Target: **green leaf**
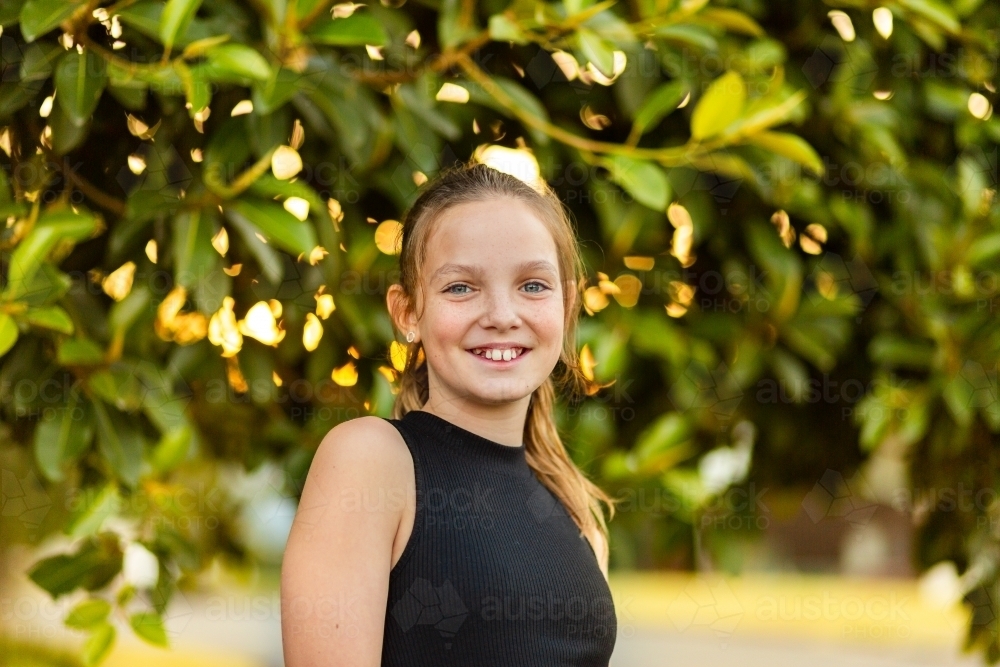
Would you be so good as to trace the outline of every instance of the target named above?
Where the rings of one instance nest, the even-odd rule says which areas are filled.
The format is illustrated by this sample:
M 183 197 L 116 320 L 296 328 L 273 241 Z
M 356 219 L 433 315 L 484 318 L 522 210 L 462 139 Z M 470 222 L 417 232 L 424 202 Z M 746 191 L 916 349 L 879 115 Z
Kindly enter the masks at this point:
M 89 629 L 105 621 L 111 612 L 111 605 L 106 601 L 102 599 L 89 599 L 78 604 L 70 613 L 65 620 L 65 625 L 72 628 L 81 629 Z
M 214 179 L 223 184 L 232 176 L 239 173 L 243 165 L 251 155 L 250 140 L 247 134 L 245 116 L 226 119 L 214 133 L 207 146 L 204 153 L 204 170 L 206 180 Z
M 679 502 L 678 515 L 688 521 L 694 521 L 694 513 L 698 508 L 703 507 L 711 500 L 711 494 L 705 486 L 698 470 L 686 467 L 669 469 L 662 475 L 660 480 L 665 489 L 675 496 Z
M 650 455 L 669 447 L 673 447 L 689 439 L 692 434 L 690 426 L 681 414 L 672 412 L 661 416 L 641 433 L 634 448 L 635 452 L 643 456 Z
M 58 155 L 65 155 L 84 142 L 90 130 L 90 119 L 79 125 L 75 123 L 63 109 L 61 105 L 56 104 L 49 118 L 49 124 L 52 129 L 52 150 Z
M 6 354 L 13 346 L 16 342 L 19 336 L 19 331 L 17 326 L 12 317 L 5 313 L 0 312 L 0 356 Z
M 976 266 L 982 266 L 996 259 L 1000 254 L 1000 233 L 992 233 L 981 237 L 972 242 L 966 252 L 965 261 L 971 265 Z
M 96 417 L 99 449 L 102 456 L 116 476 L 132 489 L 137 485 L 141 470 L 143 449 L 143 437 L 136 427 L 123 415 L 116 410 L 110 410 L 100 400 L 93 403 Z
M 935 346 L 929 342 L 911 340 L 895 334 L 885 333 L 874 337 L 868 347 L 868 355 L 871 360 L 882 366 L 891 367 L 904 367 L 922 369 L 927 369 L 932 365 L 935 352 Z
M 64 464 L 79 457 L 89 445 L 93 436 L 93 430 L 89 405 L 85 401 L 82 405 L 75 391 L 67 403 L 48 413 L 36 428 L 34 438 L 34 451 L 36 463 L 45 478 L 53 482 L 63 481 L 65 475 Z
M 27 0 L 21 9 L 20 16 L 20 31 L 26 42 L 32 42 L 40 36 L 50 31 L 72 15 L 75 10 L 84 3 L 77 0 Z
M 205 55 L 212 47 L 229 41 L 232 37 L 226 33 L 222 35 L 216 35 L 203 39 L 197 40 L 186 45 L 181 55 L 184 59 L 189 60 Z
M 14 299 L 24 294 L 29 283 L 52 248 L 62 239 L 78 241 L 88 238 L 92 235 L 98 224 L 98 219 L 91 215 L 66 210 L 53 213 L 43 214 L 30 233 L 18 245 L 12 254 L 7 286 L 4 291 L 3 296 L 8 299 Z
M 25 0 L 6 0 L 0 7 L 0 26 L 7 26 L 18 22 L 21 9 Z
M 103 661 L 110 651 L 115 641 L 116 633 L 114 626 L 109 623 L 102 623 L 95 628 L 84 644 L 82 656 L 84 664 L 90 667 L 98 664 Z
M 161 0 L 140 0 L 134 4 L 122 7 L 117 12 L 123 23 L 151 39 L 162 43 L 161 26 L 166 6 Z M 184 46 L 192 42 L 211 38 L 221 32 L 221 27 L 217 27 L 213 30 L 208 21 L 202 21 L 195 17 L 188 21 L 187 27 L 177 32 L 173 41 L 172 47 Z
M 699 100 L 692 114 L 691 123 L 692 138 L 700 141 L 716 135 L 740 117 L 746 101 L 746 86 L 740 74 L 734 71 L 728 71 L 713 82 Z
M 194 211 L 176 216 L 174 222 L 175 227 L 173 241 L 175 276 L 175 283 L 191 289 L 204 280 L 217 266 L 219 256 L 212 245 L 212 238 L 216 231 L 211 214 L 201 210 Z
M 57 360 L 60 365 L 69 366 L 83 366 L 98 365 L 104 363 L 104 352 L 96 342 L 85 338 L 68 338 L 59 342 L 57 349 Z
M 76 538 L 89 536 L 97 533 L 106 519 L 115 514 L 120 508 L 121 499 L 116 483 L 111 482 L 95 493 L 96 489 L 88 488 L 83 491 L 84 499 L 72 514 L 64 530 L 67 535 Z
M 514 21 L 504 14 L 497 14 L 490 17 L 488 24 L 489 34 L 491 39 L 497 41 L 509 41 L 518 44 L 526 44 L 530 42 L 525 36 L 518 23 Z
M 27 81 L 43 81 L 51 76 L 54 65 L 66 51 L 57 43 L 45 42 L 34 42 L 24 49 L 24 60 L 21 62 L 20 73 L 21 79 Z
M 699 26 L 678 24 L 658 26 L 655 30 L 655 35 L 668 41 L 695 48 L 699 50 L 713 52 L 718 50 L 718 42 L 708 30 Z
M 802 103 L 806 98 L 805 91 L 799 91 L 783 99 L 772 97 L 756 99 L 744 108 L 744 115 L 727 128 L 726 137 L 736 138 L 747 136 L 794 119 L 796 114 L 802 112 Z
M 82 544 L 76 553 L 56 555 L 42 560 L 35 564 L 28 574 L 29 578 L 55 598 L 81 587 L 87 590 L 96 590 L 102 588 L 122 570 L 122 555 L 116 535 L 88 539 Z
M 30 325 L 63 333 L 68 335 L 73 333 L 73 320 L 71 320 L 67 312 L 58 306 L 44 306 L 40 308 L 29 308 L 24 317 Z
M 461 0 L 440 0 L 438 7 L 437 35 L 440 46 L 444 49 L 452 49 L 474 37 L 478 32 L 475 19 L 475 11 L 466 13 L 462 10 L 467 4 Z
M 109 323 L 113 329 L 127 331 L 148 308 L 151 300 L 150 290 L 144 286 L 138 286 L 133 288 L 126 298 L 112 305 L 109 314 Z
M 957 34 L 961 32 L 961 26 L 951 7 L 935 0 L 900 0 L 899 4 L 914 13 L 930 21 L 951 34 Z
M 691 428 L 686 419 L 679 413 L 672 412 L 661 416 L 641 433 L 631 453 L 637 468 L 647 467 L 655 461 L 659 465 L 665 464 L 664 458 L 671 463 L 675 463 L 687 457 L 690 453 L 687 448 L 682 446 L 691 438 L 692 433 Z
M 268 80 L 255 83 L 252 90 L 252 100 L 255 112 L 262 114 L 269 114 L 276 110 L 294 97 L 299 91 L 299 87 L 305 82 L 302 74 L 287 68 L 274 68 Z
M 182 62 L 178 61 L 174 63 L 174 69 L 180 78 L 188 105 L 188 114 L 192 118 L 208 106 L 211 100 L 212 90 L 212 84 L 210 77 L 209 67 L 203 63 L 190 68 Z
M 177 467 L 186 457 L 190 449 L 191 441 L 191 429 L 189 425 L 185 425 L 179 428 L 164 433 L 153 453 L 152 463 L 154 468 L 160 473 L 165 473 Z
M 822 175 L 824 171 L 823 161 L 808 142 L 795 134 L 766 131 L 747 137 L 747 142 L 759 146 L 779 155 L 787 158 L 805 167 L 817 175 Z
M 376 17 L 369 13 L 356 11 L 351 16 L 318 23 L 308 33 L 309 38 L 314 42 L 320 44 L 340 46 L 368 45 L 379 46 L 385 45 L 388 39 L 382 24 Z
M 244 199 L 229 203 L 226 207 L 240 214 L 258 228 L 269 241 L 273 240 L 276 245 L 295 255 L 302 253 L 308 254 L 317 244 L 314 227 L 307 221 L 300 221 L 278 204 L 257 200 Z
M 256 50 L 246 45 L 226 43 L 213 47 L 207 51 L 208 64 L 211 68 L 239 76 L 257 80 L 268 80 L 271 76 L 271 69 L 266 59 Z
M 730 31 L 745 34 L 756 37 L 762 37 L 765 33 L 763 29 L 753 18 L 743 12 L 732 9 L 717 7 L 711 7 L 703 10 L 697 14 L 697 20 L 722 27 Z
M 280 254 L 269 244 L 257 237 L 257 227 L 242 215 L 230 207 L 225 213 L 227 218 L 242 238 L 245 244 L 260 266 L 264 276 L 272 283 L 279 284 L 283 275 L 283 263 Z
M 612 180 L 626 190 L 638 201 L 649 208 L 664 213 L 670 198 L 670 186 L 665 172 L 658 166 L 650 162 L 619 155 L 609 156 L 604 162 L 604 166 L 610 171 Z
M 582 26 L 577 29 L 578 43 L 583 54 L 601 73 L 610 78 L 614 75 L 614 64 L 613 45 L 593 31 Z
M 201 0 L 168 0 L 160 19 L 159 35 L 163 44 L 169 53 L 178 36 L 184 34 L 201 3 Z
M 948 380 L 944 385 L 941 395 L 954 420 L 962 427 L 967 427 L 971 424 L 974 413 L 974 389 L 963 374 L 958 374 Z M 975 364 L 971 361 L 966 364 Z
M 168 643 L 162 619 L 158 613 L 152 612 L 141 612 L 132 615 L 129 620 L 132 628 L 139 637 L 154 645 L 167 647 Z
M 82 54 L 72 49 L 65 54 L 56 67 L 54 79 L 57 90 L 56 101 L 74 124 L 80 126 L 86 123 L 94 112 L 107 82 L 107 72 L 104 59 L 88 48 Z
M 689 91 L 687 85 L 684 81 L 678 80 L 663 84 L 646 97 L 642 104 L 635 114 L 634 126 L 640 134 L 656 126 L 663 117 L 674 111 Z

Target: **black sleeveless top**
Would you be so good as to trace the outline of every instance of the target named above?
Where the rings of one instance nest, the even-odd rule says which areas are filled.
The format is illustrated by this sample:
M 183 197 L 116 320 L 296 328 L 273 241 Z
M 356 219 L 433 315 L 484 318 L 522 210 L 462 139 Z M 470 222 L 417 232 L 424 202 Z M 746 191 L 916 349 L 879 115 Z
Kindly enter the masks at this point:
M 401 432 L 415 464 L 417 504 L 413 530 L 401 557 L 390 573 L 382 655 L 382 667 L 563 667 L 607 667 L 616 640 L 617 620 L 609 588 L 593 551 L 560 501 L 537 479 L 525 460 L 525 448 L 506 446 L 463 429 L 429 412 L 415 409 L 399 420 L 386 419 Z

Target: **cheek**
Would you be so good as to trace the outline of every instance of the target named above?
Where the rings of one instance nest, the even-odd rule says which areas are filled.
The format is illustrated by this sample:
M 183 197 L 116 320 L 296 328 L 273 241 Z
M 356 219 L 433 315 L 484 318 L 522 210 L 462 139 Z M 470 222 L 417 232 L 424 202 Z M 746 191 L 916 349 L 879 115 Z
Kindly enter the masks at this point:
M 446 345 L 456 342 L 461 341 L 469 323 L 468 317 L 458 309 L 452 308 L 439 308 L 432 316 L 427 318 L 428 332 L 433 339 Z
M 561 346 L 562 342 L 564 322 L 563 321 L 563 314 L 559 312 L 552 313 L 550 309 L 539 313 L 532 320 L 532 327 L 538 337 L 548 345 L 557 346 Z

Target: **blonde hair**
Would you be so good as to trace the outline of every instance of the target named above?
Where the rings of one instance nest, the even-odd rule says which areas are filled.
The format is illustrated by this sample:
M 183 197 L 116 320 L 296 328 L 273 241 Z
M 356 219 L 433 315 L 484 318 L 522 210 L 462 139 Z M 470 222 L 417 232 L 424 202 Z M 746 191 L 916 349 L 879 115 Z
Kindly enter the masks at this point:
M 576 348 L 576 333 L 581 297 L 580 291 L 587 280 L 575 233 L 565 208 L 554 192 L 543 182 L 534 188 L 518 178 L 482 164 L 467 164 L 445 170 L 423 189 L 403 218 L 400 260 L 400 283 L 409 309 L 414 307 L 419 286 L 419 270 L 425 260 L 427 241 L 432 223 L 445 209 L 459 204 L 509 197 L 527 204 L 550 230 L 556 245 L 565 312 L 563 345 L 557 369 L 532 393 L 527 414 L 524 435 L 526 461 L 537 477 L 563 504 L 582 533 L 591 543 L 599 559 L 602 555 L 594 540 L 599 532 L 607 540 L 608 528 L 600 502 L 607 504 L 612 518 L 615 510 L 612 498 L 586 477 L 570 458 L 561 440 L 553 416 L 556 394 L 554 380 L 572 399 L 581 396 L 588 382 L 581 369 Z M 393 407 L 393 418 L 399 419 L 408 412 L 422 408 L 429 396 L 428 373 L 420 341 L 408 344 L 406 364 L 400 379 L 400 388 Z M 565 286 L 571 278 L 575 289 L 575 296 Z

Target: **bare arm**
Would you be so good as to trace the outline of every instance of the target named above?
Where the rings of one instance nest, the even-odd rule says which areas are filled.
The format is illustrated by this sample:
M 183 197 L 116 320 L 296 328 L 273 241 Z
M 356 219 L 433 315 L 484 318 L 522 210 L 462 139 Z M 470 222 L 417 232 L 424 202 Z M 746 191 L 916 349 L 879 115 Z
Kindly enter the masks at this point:
M 283 558 L 281 578 L 281 618 L 284 657 L 287 667 L 314 667 L 334 665 L 349 667 L 375 667 L 380 664 L 393 545 L 406 503 L 407 480 L 413 475 L 409 452 L 392 425 L 376 417 L 363 417 L 337 425 L 325 436 L 311 464 Z

